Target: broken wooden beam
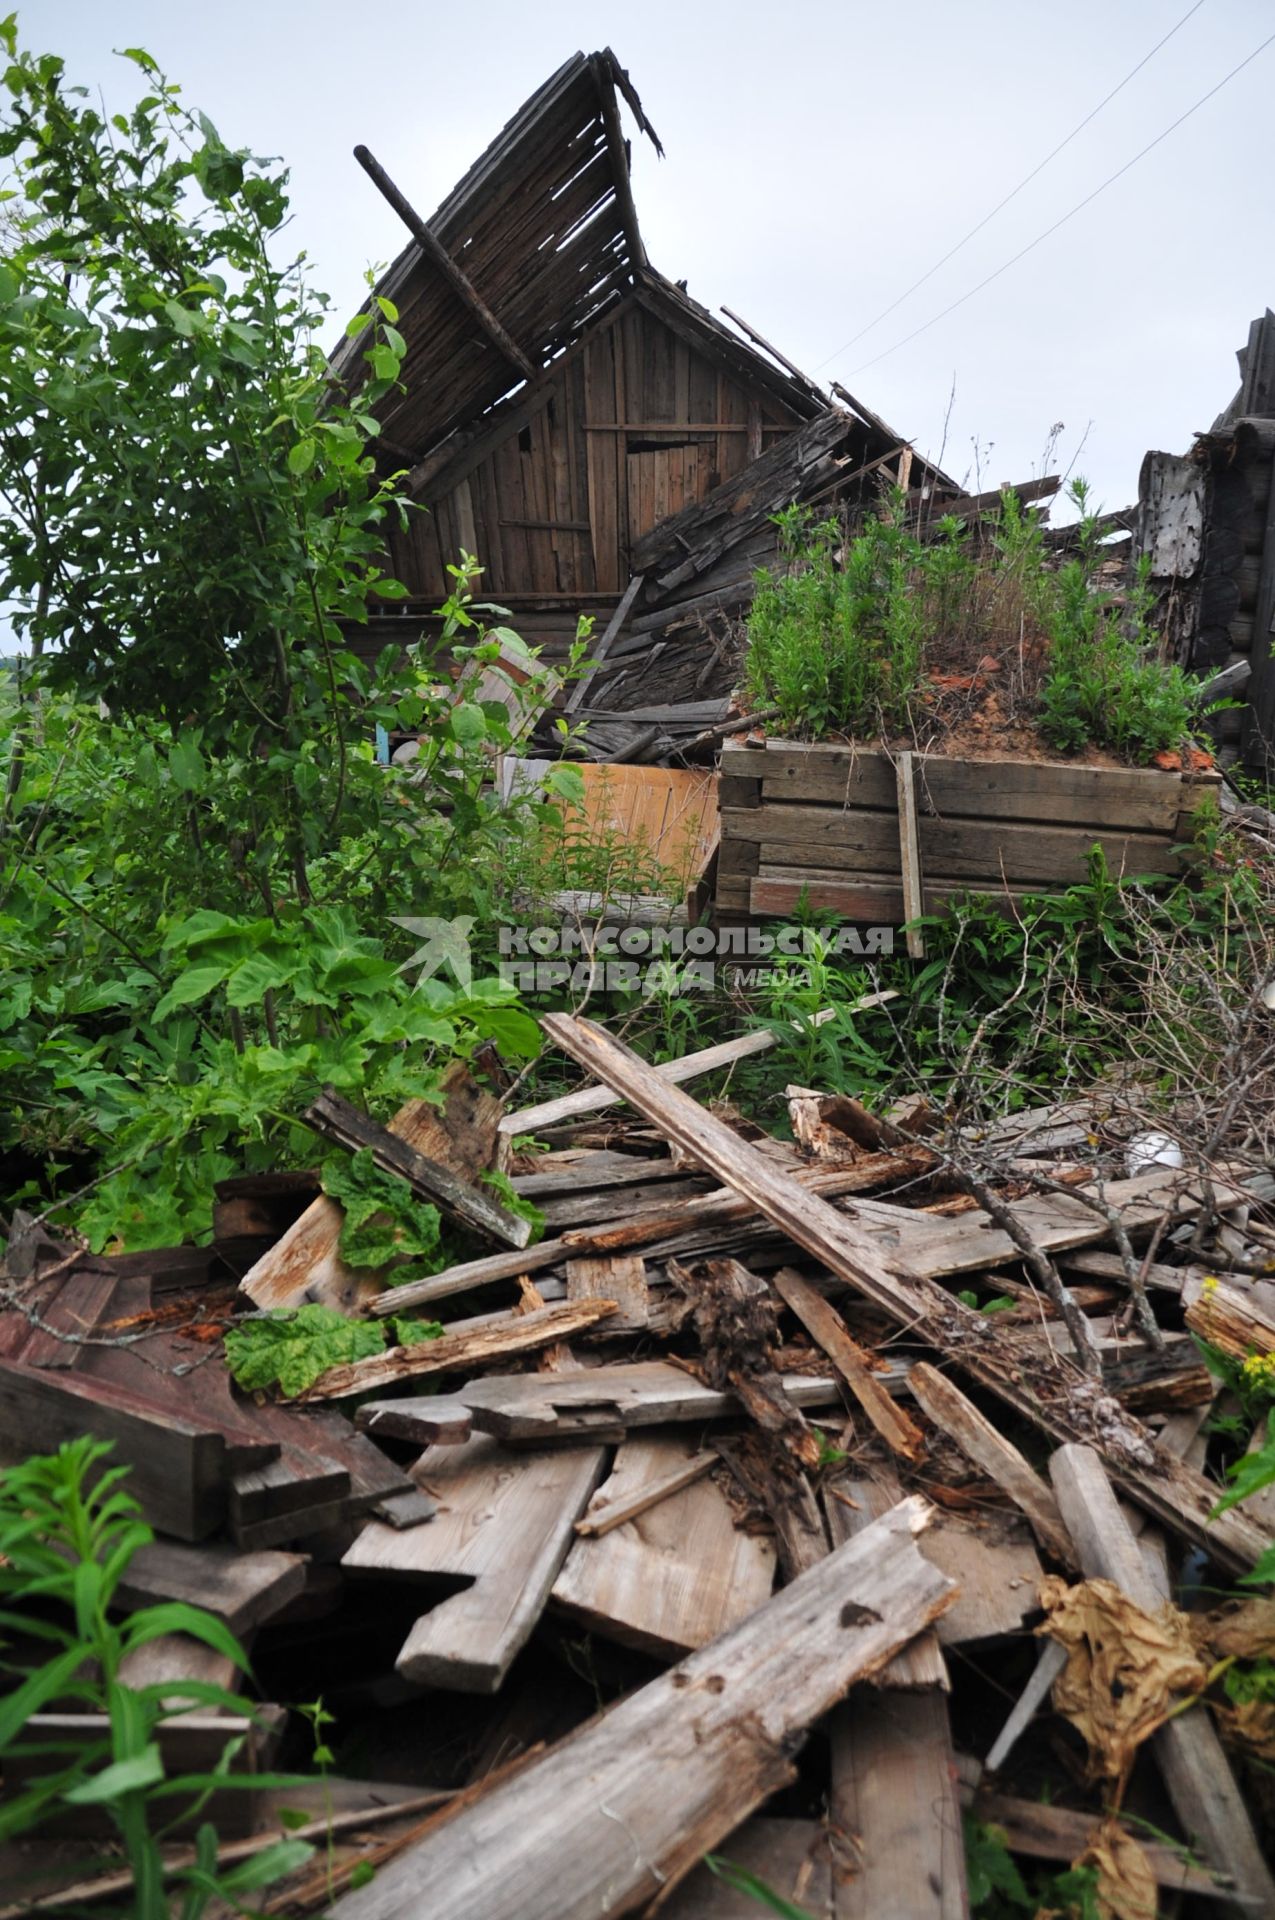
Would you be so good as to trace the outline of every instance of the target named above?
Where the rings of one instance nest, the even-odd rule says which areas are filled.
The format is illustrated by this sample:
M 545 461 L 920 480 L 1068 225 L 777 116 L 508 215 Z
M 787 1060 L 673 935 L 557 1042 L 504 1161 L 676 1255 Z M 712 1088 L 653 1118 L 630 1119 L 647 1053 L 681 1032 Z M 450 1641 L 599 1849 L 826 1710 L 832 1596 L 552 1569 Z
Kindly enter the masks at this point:
M 746 1197 L 774 1225 L 921 1341 L 938 1349 L 1059 1441 L 1093 1440 L 1130 1496 L 1227 1565 L 1244 1569 L 1254 1565 L 1267 1546 L 1262 1531 L 1232 1512 L 1215 1517 L 1216 1488 L 1157 1444 L 1149 1431 L 1094 1381 L 1083 1377 L 1062 1358 L 1016 1365 L 1000 1352 L 997 1334 L 985 1319 L 908 1264 L 904 1252 L 887 1261 L 864 1228 L 800 1185 L 679 1088 L 669 1084 L 616 1038 L 590 1021 L 563 1013 L 542 1016 L 543 1030 L 586 1069 L 615 1090 L 698 1163 Z
M 518 1250 L 527 1246 L 531 1236 L 530 1221 L 509 1211 L 479 1187 L 457 1177 L 451 1170 L 431 1159 L 389 1129 L 385 1129 L 329 1086 L 303 1115 L 306 1124 L 353 1152 L 368 1150 L 379 1169 L 402 1179 L 417 1197 L 438 1207 L 445 1215 L 491 1239 Z
M 771 1793 L 795 1778 L 792 1756 L 804 1733 L 865 1674 L 875 1671 L 944 1610 L 954 1587 L 919 1555 L 912 1535 L 926 1524 L 926 1505 L 912 1498 L 833 1553 L 734 1628 L 442 1823 L 409 1852 L 382 1869 L 373 1883 L 336 1903 L 337 1920 L 408 1920 L 428 1908 L 431 1920 L 591 1920 L 630 1913 L 669 1890 Z M 562 1809 L 571 1811 L 571 1846 L 562 1845 Z
M 644 1459 L 642 1474 L 632 1472 L 622 1480 L 616 1471 L 594 1497 L 584 1515 L 575 1525 L 576 1535 L 587 1538 L 599 1538 L 645 1513 L 695 1482 L 718 1463 L 718 1455 L 710 1450 L 687 1453 L 669 1441 L 651 1443 L 672 1450 L 658 1460 Z
M 503 1116 L 498 1130 L 505 1135 L 521 1135 L 620 1103 L 624 1097 L 605 1085 L 592 1085 L 546 1102 Z M 769 1050 L 776 1044 L 776 1035 L 764 1028 L 654 1066 L 653 1071 L 670 1084 L 676 1084 L 731 1065 Z M 851 1014 L 898 998 L 895 989 L 864 996 L 847 1009 Z M 834 1017 L 831 1009 L 814 1016 L 814 1024 L 822 1024 Z
M 771 1284 L 833 1364 L 878 1433 L 896 1455 L 913 1462 L 924 1452 L 924 1437 L 903 1408 L 899 1407 L 870 1365 L 867 1354 L 853 1338 L 837 1310 L 793 1268 L 782 1268 L 773 1276 Z
M 363 1359 L 331 1367 L 293 1400 L 293 1404 L 305 1404 L 347 1397 L 402 1381 L 450 1371 L 466 1371 L 507 1355 L 537 1350 L 593 1326 L 616 1310 L 612 1301 L 593 1299 L 548 1305 L 524 1314 L 482 1316 L 472 1323 L 461 1322 L 435 1339 L 421 1340 Z
M 1025 1513 L 1041 1545 L 1063 1566 L 1075 1566 L 1074 1548 L 1054 1495 L 1016 1447 L 1009 1443 L 957 1386 L 927 1363 L 917 1363 L 908 1372 L 908 1386 L 924 1413 Z
M 853 1837 L 852 1865 L 833 1877 L 833 1912 L 836 1920 L 965 1920 L 969 1908 L 959 1790 L 945 1693 L 936 1689 L 906 1691 L 863 1687 L 836 1709 L 830 1724 L 832 1782 L 829 1811 L 834 1832 Z
M 411 205 L 367 147 L 360 143 L 354 147 L 354 157 L 412 235 L 424 255 L 435 268 L 482 331 L 527 381 L 536 381 L 539 370 L 514 340 L 426 223 Z
M 429 1450 L 415 1468 L 416 1482 L 438 1502 L 438 1512 L 429 1523 L 403 1532 L 376 1521 L 365 1527 L 341 1561 L 347 1573 L 401 1580 L 466 1583 L 419 1617 L 395 1662 L 399 1673 L 414 1683 L 476 1693 L 495 1693 L 538 1622 L 553 1583 L 574 1539 L 573 1526 L 602 1476 L 606 1455 L 597 1447 L 509 1455 L 492 1437 L 476 1435 L 463 1444 Z
M 734 1392 L 711 1389 L 686 1370 L 663 1360 L 603 1366 L 566 1374 L 522 1374 L 474 1380 L 459 1391 L 476 1430 L 489 1432 L 512 1443 L 540 1443 L 590 1437 L 617 1444 L 631 1428 L 742 1417 L 744 1408 Z M 785 1395 L 795 1407 L 837 1403 L 838 1387 L 832 1378 L 792 1374 L 779 1376 Z

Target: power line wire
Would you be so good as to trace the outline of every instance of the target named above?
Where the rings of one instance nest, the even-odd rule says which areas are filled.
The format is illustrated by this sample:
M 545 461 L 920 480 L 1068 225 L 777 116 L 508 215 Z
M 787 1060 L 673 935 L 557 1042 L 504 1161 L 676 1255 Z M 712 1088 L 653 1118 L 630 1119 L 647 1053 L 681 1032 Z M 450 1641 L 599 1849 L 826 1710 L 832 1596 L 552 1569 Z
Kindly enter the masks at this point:
M 816 368 L 817 372 L 875 328 L 956 255 L 1034 180 L 1135 77 L 1204 4 L 1204 0 L 1196 1 L 1178 21 L 1095 107 L 995 206 L 918 279 Z
M 962 306 L 1009 270 L 1065 225 L 1126 174 L 1199 110 L 1275 41 L 1273 33 L 1120 168 L 1109 176 L 1072 208 L 1000 266 L 964 294 L 900 340 L 855 368 L 846 378 L 852 378 L 907 345 Z

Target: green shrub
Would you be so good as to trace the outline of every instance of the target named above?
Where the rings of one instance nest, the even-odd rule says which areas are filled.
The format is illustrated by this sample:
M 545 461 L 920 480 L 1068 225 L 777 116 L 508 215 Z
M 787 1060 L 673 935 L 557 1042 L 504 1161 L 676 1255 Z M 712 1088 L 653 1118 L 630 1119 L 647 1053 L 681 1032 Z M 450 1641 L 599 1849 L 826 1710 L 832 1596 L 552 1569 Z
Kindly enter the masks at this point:
M 912 590 L 912 577 L 926 556 L 913 535 L 884 519 L 872 519 L 842 553 L 843 532 L 836 518 L 815 523 L 805 508 L 793 508 L 777 516 L 784 570 L 761 569 L 748 624 L 747 676 L 750 695 L 760 704 L 777 705 L 787 726 L 813 735 L 832 729 L 855 731 L 880 723 L 901 724 L 919 684 L 924 643 L 923 608 Z M 952 593 L 956 584 L 949 572 L 943 588 Z
M 1127 599 L 1099 585 L 1100 524 L 1083 481 L 1075 481 L 1068 495 L 1081 512 L 1077 556 L 1056 570 L 1048 568 L 1040 525 L 1008 490 L 995 521 L 977 541 L 956 518 L 941 519 L 924 542 L 900 523 L 897 496 L 851 537 L 834 517 L 815 522 L 807 508 L 794 507 L 776 516 L 782 564 L 760 571 L 747 627 L 746 684 L 752 703 L 778 709 L 780 724 L 793 735 L 888 733 L 917 725 L 928 673 L 940 663 L 971 671 L 987 653 L 1014 664 L 999 683 L 1021 719 L 1036 722 L 1049 745 L 1066 754 L 1099 745 L 1137 763 L 1183 746 L 1201 717 L 1188 675 L 1159 658 L 1146 565 L 1142 565 Z
M 1094 582 L 1098 557 L 1095 514 L 1089 513 L 1086 483 L 1076 481 L 1070 495 L 1082 511 L 1079 556 L 1061 567 L 1043 613 L 1050 643 L 1048 671 L 1041 692 L 1040 729 L 1048 742 L 1063 752 L 1076 752 L 1091 744 L 1107 747 L 1127 758 L 1146 762 L 1158 752 L 1180 750 L 1200 717 L 1192 699 L 1192 683 L 1182 669 L 1159 659 L 1157 638 L 1150 629 L 1149 557 L 1141 557 L 1127 608 Z

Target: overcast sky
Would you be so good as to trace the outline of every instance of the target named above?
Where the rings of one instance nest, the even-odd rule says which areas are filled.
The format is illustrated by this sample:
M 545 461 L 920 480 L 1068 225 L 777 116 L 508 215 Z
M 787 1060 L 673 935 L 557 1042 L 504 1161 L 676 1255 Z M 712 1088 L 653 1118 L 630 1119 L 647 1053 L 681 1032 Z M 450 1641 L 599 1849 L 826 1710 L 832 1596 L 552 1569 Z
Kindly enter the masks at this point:
M 1007 261 L 1125 163 L 1275 30 L 1271 0 L 1207 0 L 1078 137 L 959 253 L 863 338 L 847 344 L 989 211 L 1183 18 L 1192 0 L 963 0 L 911 0 L 907 7 L 831 0 L 720 4 L 715 0 L 562 0 L 358 5 L 332 0 L 42 0 L 18 9 L 24 43 L 63 54 L 76 77 L 101 86 L 111 107 L 132 97 L 137 76 L 111 50 L 144 45 L 232 143 L 283 156 L 292 166 L 296 240 L 343 315 L 356 309 L 365 268 L 398 252 L 403 231 L 350 156 L 355 142 L 368 143 L 421 212 L 430 212 L 524 98 L 572 52 L 610 44 L 629 71 L 667 151 L 663 161 L 634 133 L 635 196 L 651 261 L 712 309 L 726 302 L 821 382 L 834 376 L 935 457 L 946 434 L 945 466 L 986 486 L 1037 474 L 1053 423 L 1063 422 L 1055 465 L 1084 473 L 1110 508 L 1132 500 L 1147 448 L 1180 449 L 1226 405 L 1238 383 L 1233 352 L 1275 291 L 1268 125 L 1275 56 L 1273 45 L 1091 205 L 990 286 L 906 345 L 896 344 Z

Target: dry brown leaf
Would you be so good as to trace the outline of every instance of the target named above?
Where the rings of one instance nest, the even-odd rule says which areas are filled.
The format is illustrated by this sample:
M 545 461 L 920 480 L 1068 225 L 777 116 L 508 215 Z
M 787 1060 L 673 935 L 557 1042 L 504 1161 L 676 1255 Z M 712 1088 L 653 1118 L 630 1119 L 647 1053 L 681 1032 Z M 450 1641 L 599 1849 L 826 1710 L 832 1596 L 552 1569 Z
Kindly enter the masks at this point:
M 1111 1581 L 1096 1579 L 1070 1585 L 1062 1577 L 1050 1576 L 1041 1582 L 1040 1597 L 1048 1618 L 1038 1630 L 1063 1644 L 1069 1658 L 1053 1689 L 1054 1707 L 1074 1724 L 1088 1743 L 1091 1771 L 1122 1788 L 1137 1746 L 1162 1722 L 1177 1695 L 1201 1692 L 1209 1677 L 1194 1644 L 1187 1618 L 1168 1602 L 1153 1616 L 1140 1609 Z
M 1230 1745 L 1271 1766 L 1275 1766 L 1275 1704 L 1260 1699 L 1237 1703 L 1213 1702 L 1213 1708 L 1222 1738 Z
M 1102 1822 L 1092 1835 L 1085 1851 L 1072 1865 L 1097 1868 L 1097 1900 L 1103 1920 L 1154 1920 L 1158 1910 L 1157 1881 L 1143 1847 L 1115 1818 Z
M 1241 1659 L 1275 1658 L 1275 1598 L 1263 1597 L 1230 1604 L 1206 1614 L 1191 1616 L 1192 1631 L 1198 1646 L 1214 1660 L 1230 1657 Z

